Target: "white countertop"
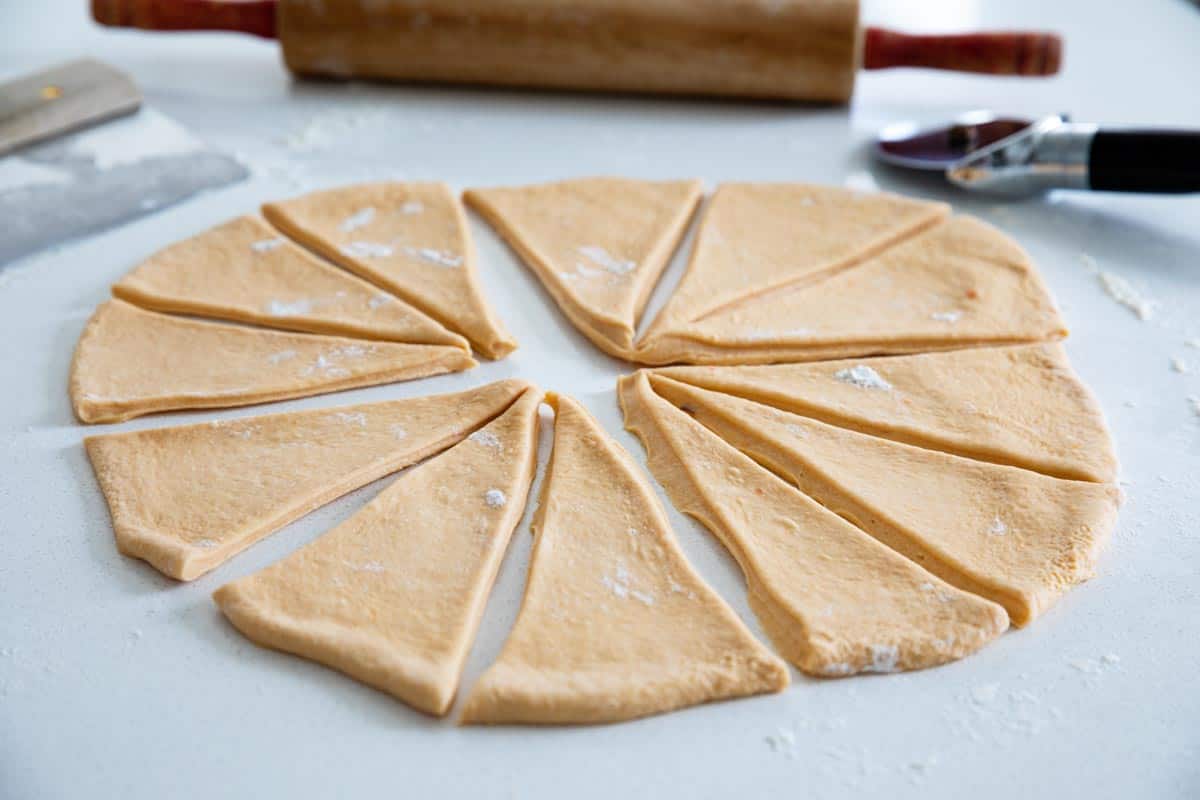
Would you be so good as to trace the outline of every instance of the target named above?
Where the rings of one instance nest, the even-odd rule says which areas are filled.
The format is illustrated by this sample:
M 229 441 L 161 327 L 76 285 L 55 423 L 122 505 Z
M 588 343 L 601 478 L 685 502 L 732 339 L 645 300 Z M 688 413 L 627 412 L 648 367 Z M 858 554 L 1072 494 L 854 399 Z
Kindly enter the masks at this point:
M 516 797 L 840 797 L 859 792 L 896 797 L 1194 797 L 1200 795 L 1200 476 L 1200 417 L 1187 398 L 1200 396 L 1200 350 L 1184 343 L 1200 334 L 1200 197 L 1062 196 L 1005 206 L 874 169 L 864 147 L 874 128 L 904 116 L 936 120 L 976 106 L 1030 115 L 1067 110 L 1083 121 L 1200 126 L 1200 8 L 1183 0 L 1125 3 L 946 0 L 867 4 L 866 19 L 919 29 L 1045 26 L 1067 34 L 1066 71 L 1057 79 L 1035 82 L 896 72 L 863 76 L 851 109 L 442 89 L 294 84 L 280 66 L 274 44 L 224 35 L 157 36 L 102 31 L 87 24 L 81 2 L 0 3 L 0 79 L 81 54 L 103 58 L 135 75 L 152 105 L 255 169 L 252 179 L 106 233 L 24 260 L 0 277 L 0 798 L 412 797 L 498 795 Z M 1011 632 L 973 658 L 925 672 L 834 681 L 796 680 L 784 695 L 711 705 L 631 723 L 586 729 L 460 729 L 450 720 L 432 720 L 335 672 L 253 646 L 226 624 L 208 597 L 218 585 L 273 562 L 353 513 L 381 482 L 314 513 L 192 584 L 179 585 L 115 551 L 106 509 L 79 441 L 88 430 L 73 421 L 65 390 L 69 358 L 85 319 L 117 277 L 153 250 L 274 197 L 382 175 L 440 179 L 462 186 L 599 173 L 654 177 L 799 180 L 882 187 L 949 200 L 1011 232 L 1037 259 L 1074 332 L 1066 345 L 1075 366 L 1100 397 L 1116 436 L 1128 499 L 1099 575 L 1026 630 Z M 273 405 L 271 411 L 449 391 L 516 374 L 579 397 L 640 461 L 644 452 L 621 428 L 612 388 L 624 366 L 597 353 L 559 315 L 534 280 L 482 224 L 474 223 L 487 291 L 523 347 L 512 357 L 470 373 Z M 524 524 L 514 537 L 463 682 L 467 688 L 495 655 L 516 613 L 531 542 Z M 757 632 L 736 567 L 706 532 L 671 509 L 672 521 L 692 562 Z M 1158 304 L 1145 322 L 1107 296 L 1084 254 Z M 105 431 L 266 412 L 259 408 L 140 419 Z M 683 261 L 677 258 L 665 286 L 676 281 Z

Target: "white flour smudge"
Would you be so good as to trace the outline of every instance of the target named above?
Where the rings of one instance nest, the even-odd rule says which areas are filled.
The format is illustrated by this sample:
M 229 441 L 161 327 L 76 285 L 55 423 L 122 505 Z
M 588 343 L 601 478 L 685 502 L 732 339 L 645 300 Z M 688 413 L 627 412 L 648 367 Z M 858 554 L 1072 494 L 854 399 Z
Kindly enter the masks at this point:
M 295 316 L 306 314 L 312 311 L 314 305 L 312 301 L 307 299 L 302 299 L 291 302 L 286 302 L 278 300 L 273 300 L 268 303 L 267 311 L 272 316 L 282 317 Z
M 501 443 L 498 437 L 494 434 L 485 430 L 480 430 L 468 435 L 468 440 L 486 447 L 492 448 L 497 450 L 501 449 Z
M 410 200 L 403 203 L 400 208 L 400 213 L 406 215 L 414 215 L 422 213 L 425 209 L 424 205 L 421 201 L 415 200 Z
M 1143 295 L 1124 278 L 1110 272 L 1100 271 L 1098 275 L 1098 279 L 1103 289 L 1113 300 L 1130 310 L 1139 320 L 1146 321 L 1152 318 L 1156 305 L 1154 301 Z
M 937 312 L 930 315 L 932 320 L 945 322 L 953 324 L 961 318 L 963 312 L 956 310 L 951 311 Z
M 837 371 L 834 376 L 837 380 L 854 385 L 860 388 L 885 390 L 890 391 L 893 387 L 871 367 L 864 365 L 855 366 Z
M 284 350 L 272 354 L 268 357 L 268 361 L 272 364 L 275 365 L 294 358 L 299 354 L 294 350 Z
M 504 492 L 498 489 L 488 489 L 483 497 L 486 505 L 491 508 L 498 508 L 503 506 L 507 503 L 507 498 Z
M 250 247 L 254 252 L 263 253 L 272 251 L 284 245 L 287 241 L 282 237 L 276 237 L 274 238 L 261 240 L 251 243 Z
M 461 266 L 463 262 L 462 256 L 432 248 L 418 248 L 406 246 L 402 249 L 408 255 L 438 266 L 450 268 L 456 268 Z
M 193 544 L 198 547 L 205 549 L 210 549 L 214 548 L 219 544 L 216 540 L 209 538 L 204 538 L 194 542 Z
M 890 673 L 896 671 L 898 663 L 898 648 L 894 645 L 871 645 L 870 648 L 872 660 L 870 665 L 866 667 L 866 671 L 877 673 Z
M 390 431 L 394 438 L 399 440 L 404 439 L 409 435 L 406 430 L 402 425 L 397 424 L 390 426 Z
M 627 275 L 637 269 L 637 262 L 619 259 L 613 256 L 603 247 L 595 246 L 581 246 L 577 248 L 578 253 L 610 273 L 619 276 Z
M 395 252 L 390 245 L 362 240 L 352 242 L 339 248 L 344 255 L 354 258 L 382 258 L 392 256 Z
M 988 530 L 989 535 L 998 536 L 1002 536 L 1008 534 L 1008 528 L 1005 522 L 997 516 L 996 516 L 991 523 Z
M 368 308 L 373 310 L 387 304 L 392 299 L 389 295 L 381 293 L 372 296 L 368 301 Z
M 344 232 L 351 232 L 370 224 L 374 219 L 376 215 L 376 210 L 372 207 L 365 207 L 344 219 L 340 225 L 340 230 Z
M 335 417 L 340 421 L 346 424 L 355 424 L 363 427 L 367 427 L 367 419 L 364 412 L 335 412 Z

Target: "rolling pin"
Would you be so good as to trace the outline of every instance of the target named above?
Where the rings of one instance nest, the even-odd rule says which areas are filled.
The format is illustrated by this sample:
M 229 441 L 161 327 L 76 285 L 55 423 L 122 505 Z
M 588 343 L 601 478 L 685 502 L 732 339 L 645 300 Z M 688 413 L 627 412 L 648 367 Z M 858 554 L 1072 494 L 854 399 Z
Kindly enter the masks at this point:
M 947 35 L 913 35 L 860 25 L 857 0 L 92 0 L 93 16 L 100 24 L 156 30 L 227 30 L 280 39 L 286 66 L 296 74 L 310 76 L 726 96 L 829 102 L 848 102 L 858 69 L 917 67 L 1001 75 L 1047 76 L 1058 72 L 1062 45 L 1058 35 L 1033 32 L 1002 32 Z

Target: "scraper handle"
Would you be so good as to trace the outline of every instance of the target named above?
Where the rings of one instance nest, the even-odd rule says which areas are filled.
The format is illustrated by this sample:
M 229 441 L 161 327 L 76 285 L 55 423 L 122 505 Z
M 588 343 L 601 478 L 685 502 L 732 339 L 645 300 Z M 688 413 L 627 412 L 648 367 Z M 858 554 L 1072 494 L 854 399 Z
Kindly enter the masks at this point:
M 912 67 L 1000 75 L 1029 76 L 1049 76 L 1059 72 L 1062 56 L 1062 40 L 1057 34 L 1044 32 L 992 32 L 945 35 L 916 35 L 880 28 L 866 28 L 863 45 L 863 69 L 876 70 L 897 67 Z
M 247 33 L 270 39 L 276 38 L 276 0 L 91 0 L 92 18 L 101 25 L 164 31 L 226 31 Z
M 1090 188 L 1101 191 L 1134 192 L 1179 194 L 1200 192 L 1200 130 L 1124 129 L 1101 127 L 1092 137 L 1088 157 L 1088 172 Z

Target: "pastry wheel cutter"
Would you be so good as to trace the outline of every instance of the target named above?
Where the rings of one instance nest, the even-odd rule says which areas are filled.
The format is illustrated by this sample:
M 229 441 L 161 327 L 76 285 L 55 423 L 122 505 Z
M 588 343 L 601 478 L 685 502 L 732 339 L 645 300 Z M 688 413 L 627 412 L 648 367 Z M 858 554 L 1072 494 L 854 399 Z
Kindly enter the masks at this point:
M 988 111 L 973 111 L 941 126 L 924 127 L 912 122 L 895 123 L 881 130 L 874 147 L 875 156 L 885 163 L 904 168 L 942 172 L 951 183 L 968 190 L 1012 197 L 1032 196 L 1053 189 L 1182 194 L 1200 191 L 1200 130 L 1126 129 L 1072 121 L 1066 114 L 1051 115 L 1035 121 L 997 115 Z

